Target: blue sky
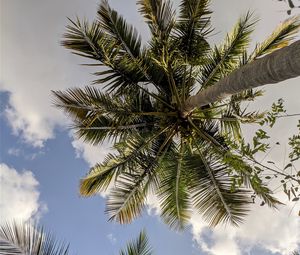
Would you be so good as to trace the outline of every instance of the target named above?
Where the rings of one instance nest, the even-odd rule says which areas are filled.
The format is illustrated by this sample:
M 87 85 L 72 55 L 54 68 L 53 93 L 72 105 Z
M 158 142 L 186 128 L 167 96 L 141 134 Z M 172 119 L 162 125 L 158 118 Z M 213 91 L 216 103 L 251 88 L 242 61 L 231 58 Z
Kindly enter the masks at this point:
M 51 90 L 64 89 L 70 87 L 87 85 L 93 78 L 90 74 L 92 70 L 79 65 L 83 60 L 71 54 L 60 46 L 59 42 L 67 24 L 67 17 L 87 17 L 91 19 L 96 15 L 97 0 L 43 0 L 2 0 L 0 4 L 1 10 L 1 31 L 0 100 L 1 104 L 0 123 L 0 178 L 1 183 L 0 196 L 0 210 L 1 220 L 7 220 L 11 218 L 37 219 L 60 238 L 70 242 L 73 254 L 117 254 L 119 249 L 129 240 L 137 236 L 140 230 L 146 229 L 156 254 L 210 254 L 214 255 L 265 254 L 283 254 L 299 245 L 300 233 L 300 222 L 288 206 L 276 213 L 265 208 L 254 208 L 256 213 L 250 215 L 244 226 L 239 229 L 227 228 L 220 228 L 210 231 L 198 215 L 193 217 L 190 228 L 183 233 L 175 233 L 166 227 L 155 213 L 155 200 L 149 206 L 154 208 L 151 213 L 145 212 L 143 216 L 130 225 L 121 226 L 115 223 L 109 222 L 104 214 L 105 199 L 100 196 L 86 199 L 79 196 L 78 191 L 79 180 L 95 162 L 102 160 L 109 148 L 105 147 L 94 148 L 74 139 L 68 127 L 69 123 L 65 116 L 52 106 Z M 211 40 L 218 43 L 240 14 L 245 13 L 251 7 L 262 19 L 255 35 L 255 39 L 261 39 L 286 17 L 285 5 L 271 0 L 260 1 L 214 0 L 211 5 L 214 12 L 213 23 L 216 27 L 216 34 Z M 286 98 L 286 107 L 290 113 L 299 112 L 299 77 L 268 90 L 265 98 L 255 105 L 263 110 L 280 97 Z M 137 15 L 135 1 L 110 0 L 111 4 L 142 32 L 146 38 L 147 34 L 141 17 Z M 289 124 L 281 121 L 272 133 L 274 137 L 284 140 L 295 131 L 296 120 L 289 120 Z M 282 159 L 282 149 L 270 156 L 277 160 Z M 252 128 L 245 128 L 246 135 L 252 133 Z

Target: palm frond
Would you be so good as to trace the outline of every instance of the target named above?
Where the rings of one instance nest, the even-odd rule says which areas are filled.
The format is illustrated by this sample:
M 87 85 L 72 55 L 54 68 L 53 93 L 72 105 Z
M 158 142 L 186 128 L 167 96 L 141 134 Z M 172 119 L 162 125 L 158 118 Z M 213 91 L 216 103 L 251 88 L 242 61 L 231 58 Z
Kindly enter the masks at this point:
M 228 147 L 223 136 L 220 134 L 218 124 L 216 121 L 211 120 L 203 122 L 198 122 L 198 123 L 193 120 L 189 119 L 189 122 L 195 131 L 195 137 L 200 141 L 201 141 L 211 148 L 211 150 L 215 151 L 217 153 L 221 153 L 221 154 L 228 150 Z
M 189 187 L 192 192 L 191 197 L 192 195 L 193 204 L 197 210 L 201 213 L 206 221 L 212 226 L 214 226 L 220 223 L 230 223 L 234 225 L 240 224 L 249 210 L 250 197 L 248 191 L 242 188 L 232 191 L 232 182 L 231 178 L 228 174 L 227 166 L 223 164 L 209 152 L 197 148 L 195 152 L 186 159 L 187 164 L 190 169 L 189 173 L 191 182 Z
M 204 38 L 212 31 L 210 27 L 210 19 L 209 15 L 212 13 L 208 10 L 209 0 L 201 1 L 203 0 L 182 0 L 180 6 L 180 11 L 179 16 L 177 20 L 174 35 L 175 33 L 175 43 L 178 50 L 180 50 L 186 60 L 191 64 L 199 64 L 201 56 L 205 55 L 210 48 L 208 43 Z
M 230 137 L 231 139 L 235 139 L 236 141 L 240 141 L 242 137 L 242 133 L 239 119 L 235 116 L 227 112 L 222 115 L 220 119 L 220 130 L 223 135 L 226 136 Z
M 81 181 L 80 188 L 80 193 L 85 196 L 93 195 L 100 191 L 105 191 L 111 182 L 116 180 L 120 174 L 128 172 L 131 173 L 135 169 L 140 167 L 143 161 L 146 157 L 146 151 L 149 150 L 152 144 L 153 140 L 160 136 L 156 134 L 156 135 L 152 137 L 147 139 L 140 137 L 135 136 L 131 136 L 126 142 L 121 142 L 113 146 L 119 151 L 119 155 L 108 154 L 104 161 L 100 164 L 96 164 L 90 171 L 86 177 Z
M 148 24 L 154 39 L 156 36 L 158 40 L 166 41 L 167 40 L 175 24 L 175 14 L 173 10 L 171 1 L 167 0 L 139 0 L 138 5 L 140 6 L 139 10 Z
M 179 152 L 168 153 L 164 158 L 160 165 L 161 171 L 158 195 L 160 200 L 161 211 L 161 215 L 167 225 L 174 229 L 179 230 L 184 229 L 187 225 L 189 221 L 191 214 L 191 208 L 190 197 L 188 189 L 187 190 L 189 180 L 186 177 L 185 173 L 187 170 L 183 161 L 184 155 L 186 149 L 184 145 L 180 144 Z
M 98 164 L 92 168 L 86 177 L 81 181 L 80 188 L 80 193 L 85 196 L 93 195 L 100 191 L 105 191 L 112 182 L 117 180 L 119 175 L 123 173 L 133 173 L 138 174 L 135 169 L 143 169 L 148 172 L 155 168 L 157 163 L 158 158 L 162 156 L 161 151 L 168 148 L 166 141 L 170 141 L 172 137 L 168 136 L 161 141 L 161 137 L 167 129 L 165 128 L 145 137 L 144 137 L 137 133 L 134 135 L 130 136 L 124 141 L 115 144 L 114 147 L 119 153 L 118 155 L 108 154 L 108 155 L 102 164 Z
M 106 212 L 109 216 L 110 220 L 114 220 L 122 224 L 129 223 L 134 219 L 140 215 L 145 207 L 145 202 L 149 185 L 151 185 L 152 180 L 151 172 L 145 171 L 139 175 L 135 174 L 127 173 L 121 174 L 115 182 L 115 185 L 110 192 L 107 200 L 106 207 Z
M 215 47 L 210 57 L 211 59 L 209 63 L 204 65 L 201 77 L 200 78 L 201 90 L 215 83 L 222 77 L 232 71 L 233 71 L 239 61 L 240 57 L 244 54 L 245 48 L 249 45 L 250 41 L 250 36 L 254 29 L 257 20 L 252 13 L 248 12 L 245 16 L 241 17 L 231 33 L 227 35 L 224 44 L 219 47 L 220 48 Z
M 78 19 L 75 21 L 70 20 L 71 25 L 67 26 L 67 32 L 64 36 L 64 40 L 62 41 L 62 45 L 71 50 L 76 54 L 85 57 L 98 61 L 100 61 L 100 65 L 107 67 L 102 71 L 96 72 L 95 75 L 102 77 L 95 80 L 94 83 L 99 84 L 105 84 L 110 90 L 115 90 L 121 87 L 123 89 L 126 87 L 130 86 L 130 88 L 138 89 L 137 83 L 141 81 L 147 81 L 145 74 L 145 68 L 141 58 L 138 57 L 140 49 L 140 39 L 135 39 L 135 33 L 132 27 L 128 27 L 124 25 L 126 29 L 124 36 L 124 44 L 127 43 L 126 50 L 130 52 L 130 54 L 124 55 L 125 51 L 124 46 L 115 38 L 105 33 L 100 22 L 94 22 L 90 25 L 86 20 L 82 22 Z M 134 61 L 132 59 L 133 53 L 137 56 Z
M 53 236 L 49 233 L 44 231 L 42 227 L 28 223 L 27 223 L 8 222 L 0 226 L 0 254 L 7 255 L 27 254 L 36 255 L 68 255 L 68 246 L 55 240 Z
M 122 72 L 129 72 L 131 77 L 136 77 L 135 81 L 143 81 L 152 83 L 159 90 L 159 83 L 155 77 L 157 73 L 156 73 L 151 70 L 154 68 L 157 72 L 157 68 L 153 67 L 151 68 L 154 64 L 148 65 L 149 58 L 147 49 L 141 49 L 141 38 L 136 30 L 132 26 L 127 24 L 124 18 L 111 8 L 106 0 L 104 0 L 100 5 L 98 11 L 98 15 L 101 26 L 107 33 L 117 41 L 120 48 L 118 54 L 122 56 L 118 62 L 118 70 L 120 71 L 125 70 Z M 109 80 L 114 80 L 111 78 L 116 78 L 116 75 L 114 71 L 109 72 L 115 76 L 109 76 L 104 80 L 96 80 L 96 83 L 102 83 Z M 121 80 L 125 78 L 119 75 L 118 78 Z M 102 75 L 102 73 L 98 71 L 97 75 Z M 123 54 L 127 54 L 128 55 L 124 58 Z
M 74 122 L 73 127 L 76 131 L 77 136 L 84 139 L 84 141 L 89 142 L 95 145 L 104 141 L 105 139 L 113 137 L 117 138 L 124 137 L 136 131 L 142 132 L 145 128 L 148 130 L 154 127 L 154 120 L 153 116 L 146 116 L 147 112 L 152 112 L 154 108 L 148 95 L 143 92 L 136 92 L 133 96 L 128 95 L 122 99 L 102 92 L 98 89 L 91 87 L 86 87 L 83 89 L 79 88 L 73 89 L 69 89 L 65 92 L 58 91 L 53 92 L 56 98 L 55 101 L 55 105 L 63 110 L 70 115 Z M 145 115 L 138 114 L 143 112 Z
M 260 57 L 266 54 L 269 54 L 276 50 L 286 46 L 293 40 L 298 32 L 300 27 L 299 16 L 295 16 L 286 20 L 276 28 L 276 29 L 266 40 L 261 43 L 256 45 L 255 50 L 250 55 L 249 59 L 252 60 L 256 58 Z
M 154 187 L 158 186 L 157 174 L 155 173 L 158 167 L 164 158 L 166 153 L 169 151 L 173 151 L 172 138 L 174 135 L 172 128 L 168 134 L 162 134 L 156 138 L 159 138 L 153 141 L 151 148 L 149 148 L 146 156 L 145 154 L 141 157 L 137 157 L 138 162 L 134 168 L 132 166 L 126 173 L 121 175 L 115 182 L 116 184 L 115 188 L 111 192 L 107 204 L 107 208 L 106 212 L 111 216 L 110 220 L 115 220 L 121 223 L 129 223 L 135 218 L 140 215 L 145 205 L 145 199 L 149 190 Z
M 124 249 L 120 251 L 120 255 L 149 255 L 153 254 L 151 246 L 149 244 L 148 238 L 145 232 L 146 231 L 141 231 L 138 238 L 128 243 L 126 249 Z
M 158 167 L 168 151 L 173 151 L 172 138 L 174 135 L 172 128 L 168 134 L 160 134 L 153 142 L 145 154 L 137 155 L 135 156 L 136 162 L 135 166 L 128 168 L 128 171 L 122 173 L 115 181 L 116 186 L 111 190 L 107 204 L 107 208 L 106 212 L 111 216 L 110 220 L 115 220 L 121 223 L 129 223 L 136 217 L 140 215 L 145 206 L 144 202 L 147 194 L 150 189 L 158 186 L 157 174 L 156 173 Z
M 133 62 L 140 57 L 141 49 L 141 38 L 133 27 L 127 24 L 124 18 L 118 14 L 116 10 L 113 10 L 109 5 L 107 0 L 103 0 L 100 5 L 98 9 L 98 13 L 99 21 L 101 28 L 105 31 L 112 37 L 116 40 L 125 53 L 127 53 L 132 59 Z
M 76 21 L 69 19 L 71 24 L 67 26 L 67 31 L 64 35 L 64 38 L 61 45 L 71 50 L 74 53 L 78 55 L 96 60 L 103 62 L 105 58 L 104 52 L 108 47 L 101 47 L 100 44 L 107 46 L 113 42 L 105 37 L 102 31 L 100 25 L 96 22 L 94 22 L 90 25 L 85 19 L 82 23 L 77 17 Z M 104 40 L 107 40 L 105 45 Z
M 298 251 L 294 251 L 290 254 L 293 255 L 299 255 L 300 253 Z

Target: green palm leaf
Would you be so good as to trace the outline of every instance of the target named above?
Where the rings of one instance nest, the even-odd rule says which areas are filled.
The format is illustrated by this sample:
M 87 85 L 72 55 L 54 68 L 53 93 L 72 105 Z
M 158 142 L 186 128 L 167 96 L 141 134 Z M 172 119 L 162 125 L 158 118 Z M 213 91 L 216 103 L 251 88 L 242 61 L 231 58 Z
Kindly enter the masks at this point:
M 100 61 L 101 65 L 106 67 L 106 69 L 95 73 L 95 75 L 103 77 L 93 81 L 97 84 L 104 84 L 108 81 L 111 81 L 106 85 L 112 90 L 118 89 L 120 87 L 135 86 L 135 90 L 137 88 L 136 83 L 141 80 L 147 80 L 144 75 L 143 67 L 141 67 L 141 59 L 137 58 L 133 62 L 131 56 L 124 56 L 124 49 L 120 48 L 120 42 L 115 38 L 104 33 L 102 25 L 98 22 L 93 22 L 90 26 L 87 21 L 81 22 L 77 19 L 76 22 L 71 20 L 70 19 L 71 25 L 67 26 L 67 32 L 64 36 L 64 40 L 62 41 L 62 45 L 71 50 L 78 55 Z M 129 28 L 125 31 L 131 34 L 131 38 L 128 43 L 132 49 L 127 48 L 135 52 L 139 51 L 139 44 L 138 39 L 134 40 L 135 33 Z
M 180 11 L 178 19 L 176 23 L 175 34 L 175 43 L 178 50 L 180 50 L 183 55 L 184 59 L 186 59 L 188 63 L 195 64 L 201 63 L 201 56 L 205 55 L 210 48 L 209 44 L 207 42 L 204 38 L 211 32 L 210 25 L 210 18 L 209 14 L 211 14 L 208 8 L 209 1 L 195 0 L 182 0 L 180 6 Z
M 36 225 L 32 225 L 28 223 L 19 223 L 14 222 L 10 223 L 7 223 L 0 226 L 0 254 L 7 255 L 27 254 L 34 255 L 68 255 L 68 245 L 61 243 L 57 242 L 51 234 L 47 232 L 45 232 L 43 228 Z
M 80 138 L 95 145 L 101 143 L 106 139 L 113 137 L 116 139 L 118 137 L 125 137 L 135 131 L 142 132 L 144 128 L 149 129 L 154 128 L 154 118 L 150 115 L 146 115 L 148 111 L 150 114 L 154 109 L 148 95 L 142 92 L 137 94 L 133 97 L 128 96 L 122 100 L 109 95 L 105 94 L 98 89 L 90 87 L 87 87 L 83 89 L 70 89 L 65 92 L 58 91 L 54 93 L 56 97 L 55 105 L 60 108 L 70 115 L 74 122 L 73 128 L 75 129 L 78 136 Z M 132 113 L 129 118 L 129 114 Z
M 120 255 L 149 255 L 153 254 L 152 252 L 152 248 L 150 247 L 148 239 L 146 234 L 145 231 L 142 231 L 137 239 L 128 243 L 126 249 L 120 251 Z
M 210 153 L 197 148 L 197 153 L 189 156 L 190 159 L 186 159 L 190 169 L 189 173 L 190 175 L 190 187 L 192 194 L 193 203 L 196 209 L 202 214 L 204 218 L 211 226 L 215 226 L 221 222 L 236 225 L 240 224 L 249 210 L 250 197 L 249 192 L 245 189 L 238 189 L 232 192 L 232 181 L 230 176 L 228 176 L 228 171 L 227 166 L 223 164 Z
M 157 43 L 161 39 L 163 44 L 168 38 L 175 24 L 175 14 L 173 10 L 172 11 L 172 6 L 171 1 L 167 0 L 139 0 L 138 3 L 140 7 L 139 11 L 143 16 L 148 24 L 152 34 Z
M 259 44 L 257 44 L 255 49 L 251 55 L 250 54 L 250 59 L 254 59 L 270 53 L 276 50 L 286 46 L 293 40 L 295 36 L 299 31 L 300 25 L 299 21 L 299 17 L 295 16 L 286 20 L 275 29 L 275 30 L 266 40 Z
M 126 223 L 130 223 L 133 219 L 140 215 L 145 207 L 145 199 L 147 195 L 148 186 L 151 181 L 150 174 L 146 171 L 140 175 L 136 174 L 125 173 L 119 176 L 115 183 L 115 187 L 111 191 L 108 197 L 106 211 L 110 218 L 110 220 L 114 220 L 122 224 Z
M 97 14 L 98 12 L 99 21 L 101 28 L 105 30 L 110 36 L 116 40 L 125 53 L 129 55 L 132 59 L 134 61 L 140 57 L 141 51 L 141 38 L 133 27 L 127 24 L 123 17 L 120 16 L 116 11 L 111 8 L 106 0 L 101 2 Z
M 254 29 L 255 24 L 257 23 L 257 19 L 253 15 L 252 13 L 248 12 L 245 16 L 241 17 L 231 33 L 227 35 L 224 44 L 219 47 L 215 47 L 210 57 L 210 61 L 208 64 L 204 65 L 202 75 L 200 79 L 201 88 L 203 89 L 211 85 L 230 72 L 233 71 L 239 61 L 239 59 L 244 53 L 245 48 L 249 45 L 250 41 L 250 36 Z
M 182 144 L 181 144 L 178 152 L 168 153 L 161 164 L 161 172 L 160 176 L 161 180 L 159 186 L 159 196 L 161 208 L 161 215 L 167 224 L 174 229 L 181 230 L 185 228 L 189 221 L 191 213 L 191 208 L 190 197 L 188 189 L 188 184 L 189 180 L 187 178 L 186 173 L 188 170 L 185 165 L 183 161 L 185 151 L 187 148 Z

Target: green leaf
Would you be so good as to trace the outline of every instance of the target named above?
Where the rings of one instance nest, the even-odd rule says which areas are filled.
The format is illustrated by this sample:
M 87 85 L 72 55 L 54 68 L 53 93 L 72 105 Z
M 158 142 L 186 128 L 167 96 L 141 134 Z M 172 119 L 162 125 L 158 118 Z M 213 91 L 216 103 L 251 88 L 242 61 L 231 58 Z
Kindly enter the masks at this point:
M 152 249 L 149 244 L 148 238 L 145 232 L 146 231 L 141 231 L 138 238 L 136 240 L 130 241 L 127 245 L 126 249 L 120 251 L 120 255 L 149 255 L 153 254 L 152 251 Z
M 3 223 L 0 227 L 0 254 L 7 255 L 19 255 L 23 254 L 38 255 L 65 255 L 69 254 L 69 250 L 68 245 L 61 242 L 56 241 L 52 234 L 45 231 L 43 227 L 29 223 L 6 222 L 8 223 Z

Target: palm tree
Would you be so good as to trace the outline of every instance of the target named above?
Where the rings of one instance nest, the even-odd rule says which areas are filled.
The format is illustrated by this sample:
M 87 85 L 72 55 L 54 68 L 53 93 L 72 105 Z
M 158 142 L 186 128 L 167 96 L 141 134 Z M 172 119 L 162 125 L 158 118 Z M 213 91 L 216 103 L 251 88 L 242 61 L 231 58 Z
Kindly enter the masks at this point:
M 36 225 L 32 225 L 28 223 L 20 223 L 13 222 L 9 223 L 3 224 L 0 227 L 0 255 L 23 255 L 27 254 L 34 255 L 65 255 L 69 254 L 68 250 L 68 246 L 62 243 L 58 243 L 50 233 L 45 231 L 44 228 Z
M 266 40 L 256 46 L 252 53 L 247 52 L 251 34 L 257 21 L 252 13 L 248 13 L 239 19 L 232 32 L 227 35 L 223 44 L 219 46 L 210 46 L 207 40 L 212 31 L 210 20 L 209 0 L 182 0 L 177 17 L 172 7 L 171 1 L 138 0 L 139 11 L 143 16 L 151 32 L 151 40 L 143 47 L 141 38 L 133 27 L 103 0 L 99 6 L 97 19 L 90 24 L 86 21 L 71 20 L 62 44 L 76 54 L 88 58 L 101 67 L 95 74 L 97 78 L 93 84 L 103 84 L 105 90 L 90 86 L 53 92 L 56 98 L 55 104 L 69 114 L 73 121 L 73 127 L 79 137 L 92 144 L 99 145 L 105 140 L 113 142 L 114 153 L 108 154 L 104 161 L 94 166 L 80 184 L 80 193 L 84 196 L 90 196 L 109 189 L 106 212 L 111 219 L 125 224 L 141 214 L 146 205 L 147 196 L 152 192 L 158 196 L 161 207 L 161 216 L 168 225 L 176 229 L 182 229 L 188 224 L 192 210 L 198 211 L 210 225 L 215 225 L 221 222 L 237 225 L 242 222 L 249 209 L 253 192 L 272 208 L 279 203 L 260 177 L 261 168 L 253 166 L 254 159 L 237 150 L 236 144 L 242 144 L 241 123 L 251 123 L 259 121 L 264 117 L 263 113 L 246 111 L 242 103 L 252 101 L 263 92 L 259 90 L 253 91 L 253 87 L 276 82 L 300 75 L 299 52 L 299 41 L 287 47 L 299 29 L 299 22 L 297 18 L 291 18 L 282 23 Z

